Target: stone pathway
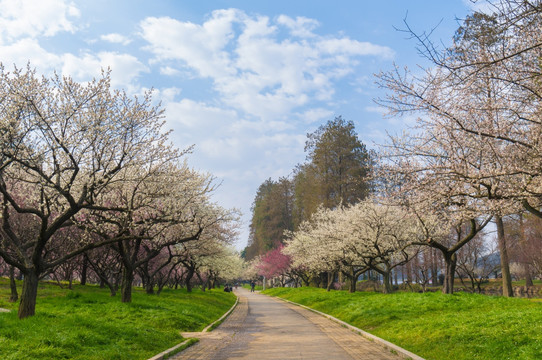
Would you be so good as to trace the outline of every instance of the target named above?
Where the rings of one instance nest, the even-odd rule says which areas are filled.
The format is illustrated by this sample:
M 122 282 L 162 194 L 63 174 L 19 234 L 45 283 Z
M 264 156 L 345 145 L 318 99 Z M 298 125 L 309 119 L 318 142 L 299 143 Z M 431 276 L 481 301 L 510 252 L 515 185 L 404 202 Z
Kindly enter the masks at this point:
M 201 341 L 171 358 L 176 360 L 185 359 L 197 360 L 202 359 L 216 360 L 225 359 L 256 359 L 260 360 L 275 359 L 354 359 L 377 360 L 397 360 L 401 358 L 382 346 L 359 335 L 335 322 L 313 312 L 258 293 L 251 293 L 244 289 L 238 289 L 239 303 L 234 311 L 217 329 L 207 333 L 183 333 L 183 337 L 198 337 Z

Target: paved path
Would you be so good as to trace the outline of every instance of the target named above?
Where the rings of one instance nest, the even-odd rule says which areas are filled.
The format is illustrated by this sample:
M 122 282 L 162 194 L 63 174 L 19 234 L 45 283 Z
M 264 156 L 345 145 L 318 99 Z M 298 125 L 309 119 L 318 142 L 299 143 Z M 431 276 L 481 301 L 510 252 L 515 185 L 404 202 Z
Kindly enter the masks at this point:
M 332 359 L 399 360 L 399 356 L 330 320 L 307 310 L 258 293 L 251 293 L 243 288 L 235 291 L 239 297 L 239 304 L 226 321 L 213 331 L 208 333 L 182 333 L 186 337 L 198 337 L 200 342 L 176 355 L 171 359 L 210 359 L 214 360 L 225 359 L 256 359 L 260 360 L 273 359 Z

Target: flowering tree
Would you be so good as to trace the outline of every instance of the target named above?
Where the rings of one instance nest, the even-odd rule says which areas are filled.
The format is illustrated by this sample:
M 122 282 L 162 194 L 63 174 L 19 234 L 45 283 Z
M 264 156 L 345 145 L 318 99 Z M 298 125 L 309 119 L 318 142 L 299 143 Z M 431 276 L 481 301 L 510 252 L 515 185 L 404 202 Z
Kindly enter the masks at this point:
M 184 282 L 189 293 L 192 289 L 192 280 L 194 275 L 198 277 L 202 285 L 202 289 L 205 289 L 213 277 L 210 273 L 215 274 L 213 266 L 213 263 L 216 259 L 219 263 L 223 262 L 222 257 L 230 253 L 226 250 L 226 246 L 231 245 L 236 235 L 237 219 L 232 212 L 232 217 L 221 222 L 214 224 L 208 228 L 202 234 L 197 242 L 187 242 L 175 245 L 175 250 L 180 262 L 185 269 Z
M 10 292 L 11 290 L 9 301 L 12 302 L 16 302 L 18 299 L 18 293 L 15 280 L 15 271 L 16 269 L 14 267 L 7 264 L 3 261 L 1 257 L 0 258 L 0 275 L 3 276 L 8 276 L 10 281 Z
M 491 274 L 496 272 L 499 268 L 499 264 L 495 262 L 495 255 L 497 255 L 497 249 L 492 242 L 488 242 L 482 236 L 478 236 L 468 243 L 458 252 L 457 271 L 462 283 L 464 284 L 464 278 L 468 278 L 470 281 L 470 288 L 473 292 L 477 291 L 481 294 L 481 284 L 488 279 Z
M 519 214 L 519 216 L 509 217 L 507 223 L 509 229 L 508 236 L 513 241 L 510 241 L 512 265 L 515 265 L 515 274 L 526 279 L 526 286 L 533 286 L 533 277 L 542 277 L 542 254 L 540 250 L 542 247 L 542 219 L 529 214 Z
M 245 263 L 242 274 L 241 278 L 245 279 L 246 280 L 255 280 L 259 277 L 258 272 L 258 265 L 260 260 L 260 256 L 258 256 Z
M 259 262 L 256 264 L 258 275 L 263 276 L 267 279 L 272 279 L 279 276 L 281 282 L 281 286 L 284 286 L 287 278 L 291 278 L 290 272 L 291 264 L 291 260 L 290 256 L 282 253 L 283 246 L 278 247 L 278 248 L 271 250 L 264 254 L 259 258 Z
M 39 78 L 34 71 L 17 69 L 11 73 L 0 67 L 0 191 L 2 208 L 0 256 L 8 263 L 18 268 L 25 275 L 18 314 L 21 319 L 34 314 L 39 276 L 63 262 L 88 250 L 106 244 L 109 240 L 95 242 L 89 237 L 82 237 L 72 251 L 53 259 L 46 257 L 48 245 L 59 230 L 73 224 L 77 215 L 84 209 L 109 209 L 102 196 L 119 178 L 119 174 L 128 169 L 143 167 L 153 158 L 158 158 L 167 153 L 171 157 L 177 156 L 175 151 L 166 147 L 167 134 L 162 132 L 162 110 L 151 105 L 152 100 L 149 92 L 140 99 L 131 99 L 123 92 L 110 90 L 110 77 L 107 73 L 100 79 L 80 84 L 67 77 Z M 24 236 L 17 230 L 14 222 L 18 220 L 16 214 L 24 215 L 33 227 L 32 236 Z
M 282 252 L 287 255 L 291 256 L 292 262 L 292 266 L 297 267 L 304 266 L 309 272 L 318 274 L 324 272 L 328 274 L 327 289 L 330 290 L 333 280 L 333 274 L 340 269 L 341 262 L 351 262 L 350 254 L 343 251 L 341 245 L 341 238 L 335 235 L 338 227 L 336 214 L 330 209 L 320 206 L 315 213 L 313 213 L 309 221 L 305 221 L 300 224 L 295 232 L 286 232 L 286 246 Z
M 85 252 L 84 256 L 89 266 L 96 276 L 100 286 L 106 286 L 109 288 L 111 296 L 115 296 L 119 288 L 122 276 L 122 264 L 119 253 L 113 249 L 111 245 L 108 245 Z
M 517 212 L 520 205 L 530 212 L 541 217 L 540 206 L 542 202 L 541 140 L 542 128 L 540 118 L 542 91 L 539 79 L 541 75 L 539 62 L 542 43 L 540 1 L 508 1 L 488 1 L 489 9 L 483 12 L 475 12 L 467 17 L 456 33 L 453 44 L 443 51 L 437 51 L 427 37 L 414 35 L 420 42 L 422 53 L 433 62 L 433 68 L 428 69 L 420 76 L 399 69 L 379 76 L 381 85 L 391 91 L 389 98 L 379 101 L 395 114 L 409 112 L 420 116 L 415 136 L 393 142 L 396 148 L 410 154 L 410 161 L 417 157 L 425 157 L 422 168 L 432 167 L 435 177 L 425 177 L 428 181 L 447 182 L 446 188 L 433 186 L 432 191 L 446 190 L 449 196 L 464 197 L 460 202 L 473 204 L 475 199 L 479 214 L 493 214 L 497 226 L 503 278 L 504 295 L 512 297 L 512 291 L 504 227 L 502 217 Z
M 374 199 L 367 199 L 349 207 L 339 207 L 334 210 L 320 208 L 313 216 L 310 222 L 302 223 L 297 231 L 289 234 L 289 239 L 284 252 L 292 256 L 294 265 L 303 263 L 311 269 L 318 271 L 328 269 L 335 266 L 344 271 L 351 281 L 350 292 L 355 291 L 355 284 L 359 275 L 371 268 L 384 276 L 384 288 L 385 292 L 391 292 L 390 274 L 392 269 L 405 263 L 414 254 L 409 248 L 411 239 L 416 229 L 414 219 L 405 211 L 398 207 L 377 204 Z
M 174 254 L 172 246 L 168 246 L 162 248 L 158 254 L 136 268 L 136 272 L 142 282 L 142 284 L 145 289 L 147 294 L 154 294 L 155 285 L 158 285 L 158 289 L 157 294 L 159 294 L 174 268 L 179 265 L 180 261 L 176 255 Z M 144 245 L 140 250 L 143 254 L 139 257 L 147 258 L 149 254 L 153 249 Z
M 342 236 L 348 236 L 349 244 L 349 250 L 358 258 L 363 268 L 375 270 L 383 276 L 384 292 L 388 293 L 392 292 L 391 281 L 391 271 L 395 268 L 404 264 L 417 253 L 417 249 L 412 246 L 412 239 L 416 234 L 417 229 L 415 218 L 401 207 L 378 204 L 373 199 L 369 199 L 345 209 L 341 219 Z M 351 286 L 350 291 L 355 291 L 355 287 Z M 357 276 L 351 279 L 354 284 Z
M 199 270 L 201 278 L 206 277 L 207 279 L 209 288 L 214 288 L 217 280 L 222 280 L 226 282 L 232 282 L 242 277 L 244 272 L 244 260 L 241 258 L 239 253 L 232 247 L 224 244 L 220 244 L 219 249 L 220 251 L 214 253 L 210 256 L 206 256 L 201 259 Z M 201 275 L 205 273 L 205 277 Z
M 112 243 L 111 247 L 118 252 L 123 266 L 123 276 L 121 286 L 121 302 L 130 302 L 132 285 L 137 268 L 148 266 L 150 261 L 160 256 L 164 248 L 187 242 L 197 240 L 207 232 L 214 232 L 213 225 L 231 220 L 231 213 L 210 202 L 209 194 L 213 189 L 211 176 L 193 171 L 184 164 L 177 164 L 169 159 L 165 161 L 159 161 L 135 172 L 126 172 L 124 180 L 107 194 L 108 201 L 115 205 L 115 211 L 94 211 L 83 226 L 86 230 Z

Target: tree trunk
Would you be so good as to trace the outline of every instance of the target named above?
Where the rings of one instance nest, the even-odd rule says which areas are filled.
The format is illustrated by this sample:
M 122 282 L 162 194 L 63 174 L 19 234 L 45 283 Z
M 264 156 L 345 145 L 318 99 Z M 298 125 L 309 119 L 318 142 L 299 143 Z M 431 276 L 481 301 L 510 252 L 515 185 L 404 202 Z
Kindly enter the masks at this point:
M 412 271 L 412 262 L 410 261 L 406 263 L 406 281 L 411 284 L 412 284 L 413 280 Z
M 331 287 L 333 283 L 334 277 L 334 273 L 332 272 L 327 272 L 327 285 L 326 290 L 329 291 L 330 291 Z
M 455 272 L 457 261 L 457 256 L 455 253 L 451 254 L 447 253 L 443 253 L 444 257 L 446 270 L 443 289 L 442 292 L 445 294 L 453 294 L 454 290 L 454 286 Z
M 328 277 L 328 273 L 327 272 L 324 272 L 320 273 L 320 280 L 321 288 L 327 288 Z
M 533 285 L 533 280 L 531 274 L 530 267 L 529 263 L 526 258 L 526 253 L 525 244 L 526 244 L 524 224 L 523 217 L 523 213 L 520 212 L 519 222 L 521 238 L 520 239 L 521 257 L 523 261 L 523 266 L 525 274 L 526 287 L 534 286 Z
M 123 272 L 123 276 L 121 286 L 121 292 L 122 296 L 121 298 L 121 302 L 126 303 L 128 303 L 132 301 L 132 284 L 134 279 L 134 275 L 132 270 L 125 267 Z
M 11 302 L 15 302 L 18 300 L 18 296 L 16 284 L 15 279 L 15 268 L 12 266 L 10 266 L 9 271 L 10 287 L 11 293 L 9 301 Z
M 117 286 L 111 283 L 108 283 L 108 287 L 110 290 L 110 296 L 112 297 L 116 296 L 117 288 Z
M 503 296 L 508 297 L 513 297 L 513 293 L 511 276 L 509 266 L 509 261 L 503 222 L 501 216 L 496 216 L 495 220 L 497 227 L 497 234 L 499 250 L 500 254 L 501 266 L 502 279 L 503 287 Z
M 385 271 L 383 273 L 382 271 L 383 281 L 384 288 L 383 286 L 384 293 L 389 294 L 393 292 L 393 289 L 391 284 L 391 280 L 390 271 Z
M 192 268 L 187 268 L 187 273 L 185 281 L 187 292 L 192 292 L 192 286 L 191 281 L 193 277 L 194 273 L 194 269 Z
M 349 278 L 350 282 L 349 291 L 350 293 L 354 293 L 356 291 L 357 275 L 355 271 L 353 265 L 351 268 L 351 273 Z
M 159 285 L 158 284 L 158 288 L 156 294 L 159 295 L 160 295 L 160 294 L 164 287 L 166 283 L 165 282 L 163 283 Z
M 31 269 L 24 273 L 24 277 L 21 296 L 20 302 L 18 310 L 18 318 L 21 319 L 31 316 L 35 315 L 35 310 L 39 278 L 38 274 L 35 270 Z
M 304 283 L 304 286 L 309 286 L 310 284 L 310 277 L 308 276 L 301 276 L 302 282 L 303 285 Z
M 437 260 L 438 262 L 437 254 L 437 250 L 433 248 L 430 249 L 431 257 L 431 265 L 432 285 L 433 287 L 438 285 L 438 267 Z
M 524 267 L 526 282 L 526 286 L 528 287 L 533 286 L 533 280 L 530 272 L 530 268 L 528 263 L 526 263 L 525 262 Z
M 81 271 L 81 275 L 80 284 L 84 286 L 85 284 L 86 286 L 87 279 L 88 261 L 86 256 L 87 255 L 83 256 L 83 262 Z

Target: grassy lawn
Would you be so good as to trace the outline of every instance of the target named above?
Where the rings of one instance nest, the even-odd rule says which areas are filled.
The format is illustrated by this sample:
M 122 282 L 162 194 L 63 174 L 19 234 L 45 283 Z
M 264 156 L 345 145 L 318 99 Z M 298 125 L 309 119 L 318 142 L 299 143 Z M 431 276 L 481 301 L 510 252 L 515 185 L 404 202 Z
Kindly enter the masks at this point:
M 120 303 L 120 295 L 110 298 L 108 290 L 92 286 L 74 286 L 74 290 L 60 289 L 57 285 L 45 284 L 40 285 L 35 316 L 21 320 L 17 319 L 17 304 L 9 304 L 9 281 L 0 277 L 0 308 L 14 309 L 9 313 L 0 313 L 0 359 L 147 359 L 181 342 L 180 331 L 199 331 L 225 313 L 236 302 L 233 294 L 217 290 L 203 292 L 195 288 L 191 294 L 183 290 L 173 290 L 165 289 L 159 296 L 146 294 L 140 290 L 134 290 L 132 303 L 126 304 Z
M 472 294 L 460 293 L 449 296 L 438 293 L 397 293 L 389 295 L 371 292 L 361 292 L 350 294 L 345 291 L 337 291 L 327 292 L 323 289 L 305 287 L 296 289 L 280 288 L 266 290 L 264 293 L 300 303 L 329 314 L 364 330 L 398 345 L 427 359 L 492 359 L 542 359 L 542 302 L 525 299 L 494 297 Z

